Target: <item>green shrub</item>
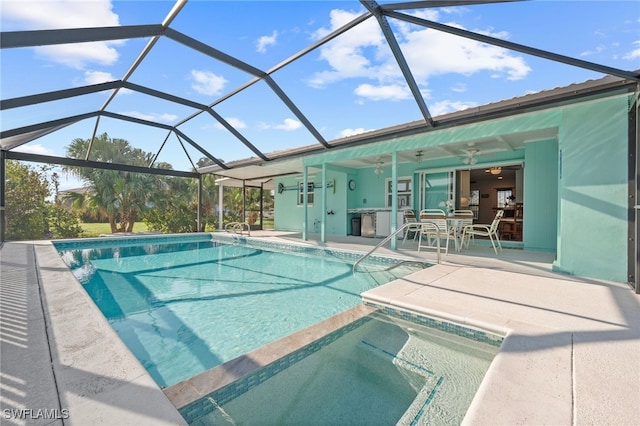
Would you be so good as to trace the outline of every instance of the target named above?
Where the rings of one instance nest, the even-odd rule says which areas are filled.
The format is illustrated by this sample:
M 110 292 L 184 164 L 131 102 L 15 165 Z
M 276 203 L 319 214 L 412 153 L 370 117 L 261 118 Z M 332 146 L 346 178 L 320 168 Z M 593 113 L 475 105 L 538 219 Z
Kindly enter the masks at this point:
M 48 222 L 49 228 L 52 238 L 77 238 L 83 230 L 80 224 L 79 217 L 57 204 L 50 204 L 48 211 Z
M 35 168 L 9 159 L 6 163 L 6 216 L 7 224 L 6 239 L 11 240 L 21 240 L 40 239 L 45 237 L 47 229 L 47 204 L 45 200 L 50 194 L 49 183 L 46 177 L 47 168 L 43 166 Z

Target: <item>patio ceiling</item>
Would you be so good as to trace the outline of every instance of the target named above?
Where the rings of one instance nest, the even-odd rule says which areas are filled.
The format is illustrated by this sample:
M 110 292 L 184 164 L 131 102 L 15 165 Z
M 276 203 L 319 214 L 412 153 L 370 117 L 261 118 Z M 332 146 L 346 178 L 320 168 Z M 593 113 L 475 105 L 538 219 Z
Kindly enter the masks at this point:
M 474 162 L 468 166 L 482 168 L 483 157 L 498 153 L 525 149 L 525 143 L 543 140 L 548 140 L 557 137 L 557 128 L 549 128 L 532 131 L 508 134 L 498 137 L 486 138 L 451 144 L 401 151 L 397 151 L 397 164 L 408 163 L 418 163 L 427 159 L 439 159 L 455 157 L 459 158 L 461 168 L 465 163 L 465 158 L 471 156 L 477 159 L 477 167 Z M 303 157 L 299 156 L 285 160 L 259 164 L 239 165 L 224 171 L 215 166 L 204 168 L 204 170 L 216 170 L 216 174 L 256 184 L 265 183 L 269 189 L 269 183 L 274 177 L 303 173 Z M 391 154 L 361 156 L 357 158 L 334 161 L 330 165 L 352 169 L 359 169 L 375 167 L 378 162 L 383 162 L 385 167 L 390 166 L 392 159 Z M 321 168 L 311 166 L 310 173 L 318 172 Z
M 421 88 L 406 60 L 390 22 L 410 24 L 423 27 L 561 63 L 617 77 L 617 81 L 640 82 L 640 74 L 578 59 L 431 21 L 405 12 L 411 10 L 497 3 L 513 3 L 509 0 L 421 1 L 382 4 L 367 0 L 360 0 L 365 12 L 274 66 L 262 69 L 242 60 L 240 54 L 228 53 L 172 27 L 187 7 L 187 0 L 178 0 L 160 24 L 2 32 L 0 36 L 0 46 L 3 50 L 114 40 L 147 40 L 138 56 L 132 59 L 129 68 L 119 80 L 2 99 L 0 105 L 1 114 L 18 109 L 34 107 L 50 110 L 49 102 L 72 101 L 77 98 L 99 94 L 105 95 L 104 101 L 91 110 L 65 115 L 65 108 L 54 118 L 7 129 L 1 115 L 0 147 L 9 153 L 6 158 L 68 164 L 68 160 L 58 156 L 21 153 L 19 147 L 87 119 L 95 125 L 91 139 L 95 137 L 102 120 L 117 120 L 161 130 L 166 136 L 156 140 L 156 160 L 162 152 L 169 138 L 176 139 L 194 168 L 199 156 L 208 158 L 214 166 L 199 168 L 197 172 L 218 174 L 239 179 L 262 179 L 302 172 L 302 156 L 314 153 L 389 140 L 406 133 L 428 132 L 486 114 L 469 111 L 433 118 Z M 408 88 L 419 113 L 419 119 L 407 124 L 359 134 L 351 137 L 332 139 L 325 137 L 313 121 L 274 77 L 279 72 L 290 67 L 307 55 L 371 19 L 376 20 Z M 146 86 L 143 82 L 134 83 L 132 77 L 163 40 L 169 40 L 186 47 L 193 54 L 203 55 L 214 61 L 239 70 L 251 78 L 230 92 L 208 102 L 198 102 L 181 95 Z M 263 141 L 247 137 L 230 121 L 217 112 L 217 107 L 261 83 L 277 103 L 285 107 L 307 131 L 313 143 L 276 150 Z M 546 129 L 534 132 L 502 135 L 495 138 L 472 140 L 446 145 L 407 150 L 398 153 L 398 162 L 416 162 L 418 151 L 427 159 L 458 157 L 462 160 L 474 150 L 473 156 L 522 149 L 527 141 L 553 137 L 555 129 Z M 112 104 L 125 101 L 131 93 L 185 107 L 192 111 L 171 124 L 111 110 Z M 226 130 L 235 144 L 247 155 L 225 161 L 219 151 L 222 144 L 191 136 L 189 124 L 204 118 Z M 380 156 L 366 156 L 361 158 L 333 162 L 338 166 L 353 168 L 372 167 Z M 88 152 L 84 160 L 86 166 L 99 167 Z M 24 85 L 29 86 L 29 74 L 24 73 Z M 501 108 L 513 108 L 514 102 L 506 102 Z M 156 169 L 157 162 L 149 163 L 149 169 Z M 389 163 L 391 156 L 383 156 L 382 161 Z M 127 165 L 122 165 L 124 171 L 132 168 Z
M 422 147 L 398 152 L 397 159 L 398 164 L 407 163 L 418 163 L 426 159 L 433 160 L 455 157 L 460 158 L 460 164 L 467 164 L 464 159 L 473 158 L 480 162 L 483 156 L 487 155 L 524 149 L 526 142 L 530 142 L 555 138 L 557 134 L 557 128 L 550 128 L 533 131 L 503 135 L 495 137 L 478 139 L 444 145 Z M 377 162 L 382 161 L 387 165 L 391 164 L 392 155 L 375 155 L 366 157 L 334 162 L 339 166 L 351 168 L 366 168 L 375 166 Z

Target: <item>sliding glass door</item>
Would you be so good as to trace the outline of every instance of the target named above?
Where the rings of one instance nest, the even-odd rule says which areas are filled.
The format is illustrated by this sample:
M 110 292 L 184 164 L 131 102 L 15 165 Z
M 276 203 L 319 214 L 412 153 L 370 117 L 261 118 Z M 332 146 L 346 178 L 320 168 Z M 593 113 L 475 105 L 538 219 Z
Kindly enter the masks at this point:
M 441 172 L 423 172 L 419 173 L 419 204 L 418 209 L 438 209 L 447 210 L 447 200 L 454 200 L 455 188 L 455 173 L 452 171 L 445 171 Z

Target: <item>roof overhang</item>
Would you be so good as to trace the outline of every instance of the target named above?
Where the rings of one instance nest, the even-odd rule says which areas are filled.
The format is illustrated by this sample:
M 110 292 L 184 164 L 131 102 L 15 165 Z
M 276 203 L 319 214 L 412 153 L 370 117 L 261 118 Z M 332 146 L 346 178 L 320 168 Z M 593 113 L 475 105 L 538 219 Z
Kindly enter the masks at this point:
M 255 180 L 304 173 L 304 159 L 314 155 L 331 151 L 385 142 L 403 137 L 418 135 L 518 115 L 590 100 L 633 92 L 637 90 L 637 82 L 612 76 L 608 76 L 604 78 L 571 85 L 455 112 L 437 117 L 434 127 L 427 127 L 424 121 L 417 121 L 336 140 L 330 142 L 331 148 L 318 148 L 317 144 L 291 150 L 276 152 L 269 154 L 271 161 L 264 161 L 255 157 L 227 163 L 228 169 L 223 171 L 217 164 L 198 169 L 198 173 L 209 173 L 241 180 Z M 502 150 L 523 148 L 525 142 L 557 137 L 557 128 L 547 128 L 532 131 L 476 140 L 471 139 L 462 143 L 432 149 L 424 158 L 441 158 L 455 156 L 454 151 L 464 148 L 469 144 L 480 147 L 486 152 L 496 152 Z M 343 167 L 355 168 L 372 167 L 376 160 L 376 156 L 369 158 L 362 156 L 361 158 L 334 162 L 332 164 Z M 398 153 L 398 163 L 415 161 L 416 149 Z

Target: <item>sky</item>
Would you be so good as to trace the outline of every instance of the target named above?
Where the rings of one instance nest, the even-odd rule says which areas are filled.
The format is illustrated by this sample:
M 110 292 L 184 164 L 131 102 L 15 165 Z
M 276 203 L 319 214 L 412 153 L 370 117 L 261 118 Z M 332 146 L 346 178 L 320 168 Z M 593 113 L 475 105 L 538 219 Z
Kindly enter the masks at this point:
M 424 119 L 374 17 L 370 18 L 331 42 L 309 52 L 271 75 L 274 81 L 326 141 Z M 601 77 L 603 74 L 462 38 L 391 18 L 389 23 L 432 117 L 447 113 Z M 532 1 L 400 11 L 424 19 L 628 71 L 640 69 L 640 2 L 634 1 Z M 358 1 L 220 1 L 190 0 L 169 27 L 265 72 L 366 11 Z M 142 52 L 149 39 L 133 39 L 81 44 L 7 49 L 0 50 L 0 96 L 6 99 L 122 79 Z M 128 81 L 209 106 L 252 80 L 254 76 L 189 48 L 163 36 L 130 76 Z M 175 4 L 171 1 L 52 0 L 35 2 L 28 0 L 0 1 L 0 25 L 4 31 L 152 24 L 161 24 Z M 265 82 L 259 82 L 217 103 L 213 109 L 262 152 L 268 153 L 318 143 L 317 139 Z M 168 131 L 108 118 L 91 118 L 35 140 L 15 150 L 65 157 L 67 146 L 75 139 L 90 139 L 94 131 L 127 140 L 135 147 L 158 155 L 157 161 L 168 162 L 177 170 L 188 170 L 203 154 Z M 98 93 L 0 112 L 1 131 L 102 109 L 111 92 Z M 194 115 L 197 110 L 123 89 L 105 107 L 109 111 L 173 126 Z M 234 161 L 255 155 L 208 114 L 198 114 L 178 128 L 221 161 Z M 61 189 L 79 185 L 71 177 L 63 178 Z

